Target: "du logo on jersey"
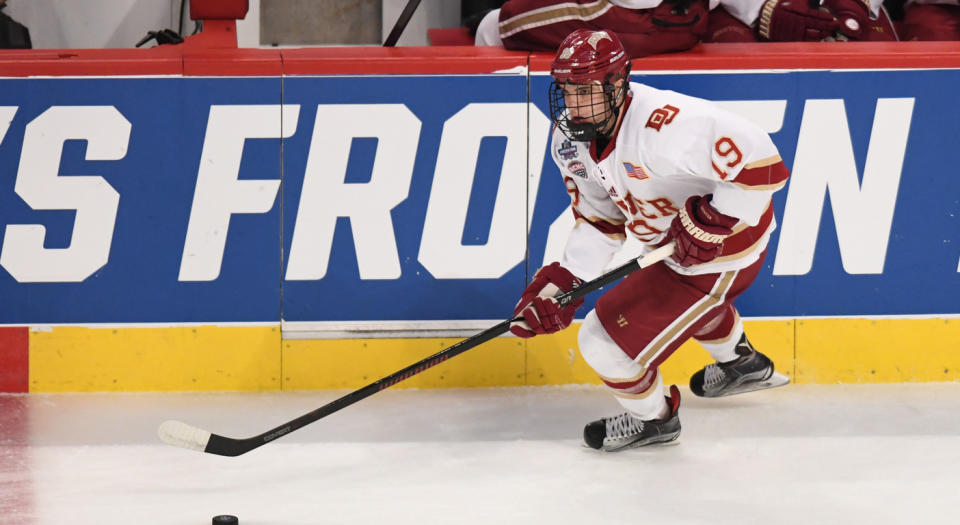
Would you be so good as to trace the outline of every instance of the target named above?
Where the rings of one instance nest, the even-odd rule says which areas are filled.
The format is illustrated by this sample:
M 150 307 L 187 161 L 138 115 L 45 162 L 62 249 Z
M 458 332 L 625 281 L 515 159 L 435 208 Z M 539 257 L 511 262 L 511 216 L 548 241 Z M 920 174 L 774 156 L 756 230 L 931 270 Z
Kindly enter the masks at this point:
M 636 165 L 630 162 L 625 161 L 623 164 L 625 170 L 628 177 L 636 179 L 641 181 L 649 178 L 649 176 L 643 167 L 639 165 Z
M 649 117 L 645 127 L 654 129 L 656 131 L 660 131 L 662 126 L 671 123 L 679 112 L 681 110 L 674 106 L 668 104 L 661 108 L 654 110 Z

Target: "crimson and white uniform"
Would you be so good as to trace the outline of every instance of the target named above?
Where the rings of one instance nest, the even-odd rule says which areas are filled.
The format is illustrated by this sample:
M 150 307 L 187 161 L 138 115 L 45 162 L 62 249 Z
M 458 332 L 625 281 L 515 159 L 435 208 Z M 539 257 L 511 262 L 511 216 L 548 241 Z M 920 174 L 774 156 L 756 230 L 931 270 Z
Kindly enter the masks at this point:
M 767 0 L 719 0 L 719 6 L 711 6 L 709 26 L 703 37 L 703 42 L 760 42 L 756 29 L 760 23 L 764 8 L 772 9 L 776 2 L 767 4 Z M 869 21 L 867 29 L 858 40 L 869 41 L 896 41 L 898 38 L 893 24 L 883 5 L 883 0 L 857 0 L 862 2 L 869 13 Z M 816 5 L 823 5 L 825 0 L 817 0 Z M 956 0 L 919 0 L 923 1 L 958 1 Z M 773 40 L 782 40 L 782 38 L 773 38 Z
M 608 30 L 618 35 L 630 57 L 640 57 L 652 54 L 690 49 L 698 43 L 706 30 L 709 9 L 717 5 L 720 0 L 689 0 L 679 1 L 645 0 L 509 0 L 500 9 L 492 11 L 480 22 L 475 39 L 477 45 L 501 45 L 509 49 L 554 52 L 566 36 L 576 29 Z M 685 7 L 678 9 L 677 3 L 686 3 Z
M 960 0 L 907 0 L 904 12 L 903 26 L 904 32 L 903 40 L 940 41 L 955 41 L 960 40 Z
M 766 0 L 719 0 L 719 5 L 726 9 L 726 11 L 745 24 L 750 25 L 754 25 L 760 16 L 761 8 Z M 880 16 L 883 9 L 883 0 L 862 0 L 865 4 L 869 4 L 869 9 L 871 16 L 875 19 Z M 950 0 L 919 0 L 928 2 L 933 1 L 952 1 Z M 822 0 L 818 0 L 818 4 L 822 4 Z M 711 10 L 715 7 L 711 5 Z
M 596 230 L 620 239 L 626 234 L 636 237 L 650 250 L 658 246 L 679 209 L 690 196 L 713 194 L 711 205 L 721 213 L 741 220 L 733 235 L 726 239 L 722 256 L 706 264 L 685 268 L 668 259 L 666 263 L 674 271 L 686 274 L 716 273 L 745 268 L 758 259 L 776 225 L 771 204 L 771 194 L 785 184 L 787 174 L 776 148 L 766 133 L 742 117 L 725 111 L 704 100 L 632 82 L 624 117 L 619 130 L 602 157 L 595 150 L 595 143 L 571 142 L 558 130 L 554 130 L 551 154 L 562 172 L 579 223 L 567 245 L 563 265 L 579 277 L 589 279 L 597 277 L 619 247 L 619 243 L 596 244 L 589 240 L 596 236 L 589 230 Z
M 619 125 L 604 152 L 596 152 L 596 142 L 572 142 L 555 128 L 550 152 L 563 177 L 577 222 L 567 242 L 561 264 L 583 280 L 597 277 L 629 234 L 637 238 L 648 251 L 663 243 L 671 223 L 690 196 L 712 194 L 711 206 L 724 215 L 740 220 L 724 243 L 721 255 L 708 263 L 684 267 L 670 259 L 633 274 L 604 294 L 584 321 L 579 339 L 581 353 L 627 409 L 643 419 L 655 418 L 663 408 L 663 387 L 656 368 L 690 336 L 697 338 L 719 362 L 737 358 L 733 349 L 744 329 L 731 301 L 749 286 L 760 269 L 771 232 L 776 226 L 770 195 L 785 185 L 788 173 L 770 137 L 756 125 L 705 100 L 632 82 Z

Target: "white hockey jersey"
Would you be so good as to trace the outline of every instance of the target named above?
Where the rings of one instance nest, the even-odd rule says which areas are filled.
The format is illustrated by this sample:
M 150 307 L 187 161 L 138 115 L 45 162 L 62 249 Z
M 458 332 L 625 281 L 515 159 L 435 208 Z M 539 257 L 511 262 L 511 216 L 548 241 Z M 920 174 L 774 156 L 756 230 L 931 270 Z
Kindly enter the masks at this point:
M 596 142 L 571 142 L 556 127 L 553 132 L 551 153 L 563 176 L 577 222 L 568 240 L 561 263 L 581 279 L 592 279 L 599 275 L 628 235 L 636 236 L 647 252 L 662 243 L 674 217 L 690 196 L 712 194 L 712 206 L 722 213 L 740 220 L 731 236 L 726 239 L 721 256 L 709 263 L 684 268 L 669 260 L 665 262 L 676 272 L 686 274 L 715 273 L 743 268 L 755 262 L 763 252 L 776 225 L 770 196 L 787 182 L 788 172 L 769 136 L 752 122 L 720 108 L 705 100 L 632 82 L 631 91 L 625 102 L 624 115 L 604 152 L 596 152 Z

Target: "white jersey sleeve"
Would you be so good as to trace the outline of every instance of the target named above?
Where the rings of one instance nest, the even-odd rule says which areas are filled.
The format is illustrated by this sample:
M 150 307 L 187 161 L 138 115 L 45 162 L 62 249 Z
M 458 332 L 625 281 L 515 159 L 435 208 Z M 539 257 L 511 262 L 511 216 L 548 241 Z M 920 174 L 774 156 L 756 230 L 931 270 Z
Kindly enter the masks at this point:
M 626 240 L 624 235 L 612 235 L 604 233 L 583 221 L 578 220 L 574 228 L 570 233 L 564 251 L 561 264 L 579 278 L 585 281 L 589 281 L 602 275 L 604 269 Z
M 581 158 L 589 153 L 585 144 L 568 142 L 559 130 L 554 129 L 551 155 L 561 174 L 571 203 L 571 210 L 577 220 L 565 246 L 561 264 L 581 279 L 590 280 L 598 277 L 626 239 L 624 228 L 626 218 L 611 200 L 603 187 L 591 180 L 587 165 Z

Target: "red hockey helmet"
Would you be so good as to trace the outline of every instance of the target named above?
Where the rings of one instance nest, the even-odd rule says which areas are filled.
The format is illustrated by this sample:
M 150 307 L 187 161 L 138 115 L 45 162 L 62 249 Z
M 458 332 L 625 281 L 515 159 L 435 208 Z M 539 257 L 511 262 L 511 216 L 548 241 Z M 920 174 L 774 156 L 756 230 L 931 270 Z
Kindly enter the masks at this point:
M 560 45 L 554 59 L 551 63 L 551 74 L 557 82 L 566 82 L 584 84 L 592 81 L 602 83 L 612 74 L 625 72 L 629 61 L 622 43 L 614 33 L 602 30 L 579 29 L 568 35 Z
M 614 33 L 603 30 L 579 29 L 567 36 L 561 44 L 551 64 L 550 110 L 552 119 L 567 138 L 574 141 L 591 141 L 601 134 L 609 132 L 618 116 L 628 90 L 630 63 L 622 43 Z M 603 94 L 603 104 L 597 102 L 598 98 L 586 96 L 572 97 L 570 85 L 581 86 L 590 86 L 590 90 L 598 95 Z

